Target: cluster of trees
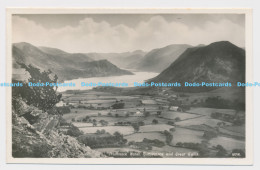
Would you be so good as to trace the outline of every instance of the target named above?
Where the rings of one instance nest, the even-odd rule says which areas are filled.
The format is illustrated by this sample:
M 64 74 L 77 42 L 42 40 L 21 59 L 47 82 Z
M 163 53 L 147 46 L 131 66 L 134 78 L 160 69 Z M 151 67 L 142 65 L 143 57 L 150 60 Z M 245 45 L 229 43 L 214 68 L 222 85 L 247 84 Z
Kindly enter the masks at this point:
M 215 131 L 204 131 L 203 137 L 209 140 L 210 139 L 214 138 L 218 136 L 218 133 Z
M 87 116 L 81 120 L 83 121 L 81 122 L 84 122 L 91 123 L 92 121 L 89 116 Z
M 226 149 L 221 145 L 218 145 L 214 148 L 219 151 L 216 153 L 216 157 L 226 157 L 227 153 Z
M 112 135 L 108 134 L 105 136 L 100 136 L 100 133 L 99 135 L 91 136 L 84 136 L 84 135 L 79 137 L 78 140 L 82 143 L 92 148 L 96 148 L 111 147 L 119 147 L 124 146 L 127 142 L 126 138 L 125 140 L 123 136 L 123 135 L 118 132 L 116 132 Z
M 109 123 L 107 122 L 109 121 L 101 120 L 98 122 L 102 125 L 100 126 L 108 126 Z
M 175 125 L 175 122 L 171 121 L 168 121 L 167 124 L 173 126 Z
M 162 147 L 166 145 L 165 144 L 164 142 L 157 139 L 152 140 L 150 139 L 144 138 L 142 142 L 152 146 L 158 147 Z
M 208 143 L 207 141 L 203 141 L 200 143 L 184 142 L 178 142 L 176 145 L 176 146 L 186 148 L 193 149 L 198 151 L 199 155 L 195 157 L 209 157 L 209 152 L 210 152 L 208 148 Z
M 153 119 L 152 124 L 158 124 L 158 120 L 157 119 Z
M 197 157 L 208 157 L 210 153 L 208 146 L 207 147 L 208 143 L 205 141 L 200 142 L 202 143 L 183 142 L 178 142 L 176 145 L 176 146 L 186 148 L 193 149 L 199 151 L 199 156 Z M 213 149 L 217 151 L 215 155 L 213 155 L 213 157 L 221 158 L 228 157 L 241 157 L 241 158 L 245 157 L 245 152 L 243 150 L 239 149 L 233 149 L 231 153 L 227 153 L 229 152 L 221 145 L 218 145 L 213 147 Z M 212 157 L 212 155 L 210 156 Z
M 151 115 L 150 112 L 146 111 L 144 111 L 144 115 L 145 117 L 149 117 Z
M 130 126 L 131 124 L 131 122 L 117 122 L 113 125 L 118 126 Z
M 66 106 L 61 106 L 63 107 L 57 107 L 59 113 L 60 112 L 62 114 L 70 113 L 71 112 L 70 107 Z
M 209 97 L 205 99 L 205 101 L 202 100 L 202 101 L 196 103 L 195 105 L 198 106 L 213 108 L 226 109 L 244 110 L 245 110 L 245 103 L 238 100 L 231 101 L 226 99 L 221 98 L 220 96 L 215 96 L 217 97 Z
M 216 119 L 222 120 L 224 121 L 233 123 L 235 125 L 243 125 L 245 122 L 246 121 L 242 118 L 236 115 L 231 115 L 217 112 L 213 112 L 212 114 L 211 112 L 211 118 Z
M 132 123 L 132 126 L 135 132 L 138 132 L 140 130 L 140 126 L 139 123 Z
M 120 102 L 116 103 L 111 106 L 113 109 L 120 109 L 124 108 L 125 104 L 126 103 Z
M 80 129 L 72 124 L 67 131 L 66 134 L 67 135 L 74 137 L 77 137 L 83 135 L 83 132 L 79 130 Z
M 98 130 L 97 129 L 96 134 L 101 135 L 102 134 L 106 134 L 107 133 L 103 128 L 102 130 Z
M 60 121 L 59 122 L 61 127 L 64 126 L 71 126 L 71 123 L 68 123 L 64 118 L 60 117 Z
M 173 141 L 173 137 L 172 133 L 166 130 L 163 132 L 166 137 L 166 143 L 169 145 L 171 145 L 172 139 Z
M 180 142 L 176 143 L 176 146 L 186 148 L 195 149 L 199 149 L 200 143 L 185 142 Z
M 73 122 L 77 121 L 78 122 L 91 123 L 94 125 L 92 126 L 97 126 L 98 124 L 98 123 L 102 126 L 108 126 L 109 123 L 108 122 L 104 120 L 100 120 L 99 123 L 96 119 L 92 119 L 88 116 L 84 117 L 86 118 L 75 120 L 75 118 L 72 118 L 71 121 Z
M 181 120 L 180 117 L 176 117 L 174 120 L 177 122 Z
M 138 124 L 140 126 L 144 126 L 145 125 L 144 121 L 139 121 Z
M 52 83 L 57 83 L 58 79 L 57 75 L 51 75 L 52 73 L 50 70 L 41 72 L 40 69 L 36 68 L 31 65 L 26 65 L 22 63 L 18 63 L 21 67 L 25 69 L 30 75 L 30 77 L 27 82 L 24 82 L 22 87 L 13 87 L 12 89 L 12 93 L 13 97 L 18 97 L 16 96 L 22 97 L 25 102 L 29 105 L 32 105 L 43 111 L 47 111 L 53 108 L 61 99 L 62 95 L 57 93 L 57 88 L 59 87 L 47 86 L 40 87 L 34 86 L 29 86 L 28 82 L 34 83 L 45 83 L 47 82 L 51 84 Z
M 89 105 L 85 105 L 80 102 L 78 106 L 76 106 L 70 105 L 71 108 L 85 109 L 94 110 L 102 110 L 110 108 L 108 107 L 94 107 L 93 105 L 87 106 Z
M 113 117 L 112 113 L 110 112 L 106 115 L 109 117 Z M 120 117 L 118 113 L 117 113 L 113 115 L 117 118 Z
M 164 142 L 157 139 L 152 140 L 150 139 L 144 138 L 142 142 L 138 142 L 132 141 L 129 142 L 128 145 L 133 147 L 137 149 L 148 150 L 152 150 L 152 146 L 158 147 L 162 147 L 166 145 L 165 144 Z

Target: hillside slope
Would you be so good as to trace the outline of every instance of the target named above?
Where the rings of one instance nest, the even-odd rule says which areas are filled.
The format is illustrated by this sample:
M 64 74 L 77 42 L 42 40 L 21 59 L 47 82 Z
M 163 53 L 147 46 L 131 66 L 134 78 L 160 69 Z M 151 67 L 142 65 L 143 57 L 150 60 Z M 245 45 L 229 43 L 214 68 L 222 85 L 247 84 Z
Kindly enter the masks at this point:
M 187 48 L 191 47 L 190 45 L 182 44 L 173 44 L 175 45 L 171 45 L 161 48 L 155 49 L 146 54 L 141 60 L 129 66 L 134 68 L 138 70 L 144 71 L 155 72 L 160 72 L 164 70 L 166 68 L 180 56 Z
M 53 48 L 43 47 L 36 47 L 28 43 L 17 43 L 13 44 L 12 50 L 13 56 L 13 63 L 14 73 L 13 75 L 15 79 L 22 80 L 26 79 L 24 70 L 20 68 L 18 63 L 23 63 L 27 65 L 31 64 L 38 68 L 42 70 L 46 70 L 50 69 L 54 73 L 58 75 L 60 81 L 74 79 L 78 78 L 99 77 L 104 76 L 127 75 L 133 74 L 131 72 L 121 69 L 106 60 L 95 61 L 85 54 L 77 53 L 67 53 L 61 50 Z
M 185 51 L 184 53 L 167 68 L 156 77 L 148 81 L 151 82 L 178 82 L 182 83 L 187 82 L 227 82 L 235 83 L 239 81 L 244 83 L 245 79 L 245 50 L 242 49 L 229 42 L 224 41 L 213 43 L 207 46 L 190 48 Z
M 135 64 L 139 62 L 144 56 L 146 53 L 146 52 L 139 50 L 137 50 L 132 52 L 116 53 L 89 53 L 85 54 L 87 55 L 94 59 L 94 60 L 98 60 L 105 59 L 116 65 L 121 68 L 130 68 L 128 69 L 134 68 L 131 66 L 135 66 Z

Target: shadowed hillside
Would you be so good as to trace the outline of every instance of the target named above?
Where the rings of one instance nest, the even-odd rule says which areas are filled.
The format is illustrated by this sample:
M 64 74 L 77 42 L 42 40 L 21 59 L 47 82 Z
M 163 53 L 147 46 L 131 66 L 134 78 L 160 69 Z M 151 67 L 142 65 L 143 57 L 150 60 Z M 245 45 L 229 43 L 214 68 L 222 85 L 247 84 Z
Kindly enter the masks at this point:
M 20 68 L 17 62 L 26 64 L 27 65 L 31 64 L 38 68 L 42 70 L 46 70 L 50 69 L 54 73 L 58 75 L 60 81 L 64 80 L 68 80 L 80 78 L 97 77 L 107 76 L 124 75 L 129 75 L 133 73 L 123 70 L 106 60 L 95 61 L 85 54 L 77 53 L 67 53 L 61 50 L 53 48 L 42 47 L 38 48 L 28 43 L 15 43 L 12 50 L 13 54 L 13 59 L 14 75 L 14 79 L 23 80 L 27 78 L 23 75 L 26 75 L 24 70 Z
M 219 83 L 224 82 L 228 82 L 235 83 L 239 81 L 244 83 L 245 79 L 245 50 L 236 46 L 231 43 L 226 41 L 216 42 L 209 45 L 208 46 L 191 48 L 187 49 L 182 55 L 160 74 L 156 77 L 148 81 L 151 82 L 178 82 L 182 83 L 187 82 L 215 82 Z

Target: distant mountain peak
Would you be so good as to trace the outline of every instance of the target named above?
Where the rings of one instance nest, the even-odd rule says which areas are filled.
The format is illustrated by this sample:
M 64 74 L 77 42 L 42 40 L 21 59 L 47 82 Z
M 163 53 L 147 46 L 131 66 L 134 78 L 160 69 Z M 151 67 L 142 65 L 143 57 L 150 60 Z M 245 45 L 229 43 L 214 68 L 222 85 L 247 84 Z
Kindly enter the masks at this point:
M 141 60 L 134 63 L 135 64 L 130 65 L 131 68 L 134 68 L 138 70 L 145 71 L 156 72 L 160 72 L 166 68 L 176 59 L 188 48 L 192 47 L 192 46 L 185 44 L 172 44 L 161 48 L 157 48 L 152 50 L 145 55 Z
M 148 81 L 151 82 L 178 82 L 182 83 L 187 82 L 228 82 L 235 82 L 239 81 L 243 82 L 245 79 L 245 51 L 242 49 L 227 41 L 221 41 L 219 42 L 212 43 L 206 46 L 189 48 L 182 54 L 167 68 L 163 71 L 156 77 Z

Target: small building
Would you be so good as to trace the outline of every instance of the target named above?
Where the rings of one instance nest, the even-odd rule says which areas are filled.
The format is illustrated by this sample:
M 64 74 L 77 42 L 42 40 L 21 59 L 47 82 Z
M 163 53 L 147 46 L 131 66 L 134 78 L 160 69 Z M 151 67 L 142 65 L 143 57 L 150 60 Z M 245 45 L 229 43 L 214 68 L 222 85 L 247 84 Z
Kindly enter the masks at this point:
M 137 109 L 135 113 L 137 115 L 135 116 L 142 117 L 144 116 L 142 111 L 138 109 Z
M 58 107 L 66 106 L 66 104 L 62 101 L 59 102 L 55 105 Z
M 177 106 L 170 106 L 169 109 L 171 111 L 179 111 L 181 109 Z
M 142 114 L 141 111 L 137 110 L 136 113 L 137 115 L 141 115 Z
M 177 99 L 179 97 L 175 94 L 171 94 L 170 97 L 171 98 Z

